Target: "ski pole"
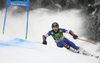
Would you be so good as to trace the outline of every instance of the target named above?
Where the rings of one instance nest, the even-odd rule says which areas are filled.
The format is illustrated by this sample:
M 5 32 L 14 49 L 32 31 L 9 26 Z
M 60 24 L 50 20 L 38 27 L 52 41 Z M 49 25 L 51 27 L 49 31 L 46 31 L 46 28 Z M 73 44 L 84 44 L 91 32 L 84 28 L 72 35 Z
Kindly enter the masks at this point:
M 80 40 L 85 41 L 92 44 L 97 45 L 97 44 L 90 41 L 78 38 Z

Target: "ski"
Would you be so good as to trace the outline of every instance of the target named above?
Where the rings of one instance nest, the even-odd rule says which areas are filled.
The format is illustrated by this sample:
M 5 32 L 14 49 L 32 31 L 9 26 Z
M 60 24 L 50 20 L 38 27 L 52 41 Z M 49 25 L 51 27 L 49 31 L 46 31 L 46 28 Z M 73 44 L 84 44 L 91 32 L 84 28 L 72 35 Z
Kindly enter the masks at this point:
M 97 55 L 97 56 L 90 53 L 84 50 L 80 51 L 75 49 L 71 47 L 70 48 L 69 50 L 68 48 L 69 51 L 80 54 L 93 57 L 99 59 L 100 56 Z

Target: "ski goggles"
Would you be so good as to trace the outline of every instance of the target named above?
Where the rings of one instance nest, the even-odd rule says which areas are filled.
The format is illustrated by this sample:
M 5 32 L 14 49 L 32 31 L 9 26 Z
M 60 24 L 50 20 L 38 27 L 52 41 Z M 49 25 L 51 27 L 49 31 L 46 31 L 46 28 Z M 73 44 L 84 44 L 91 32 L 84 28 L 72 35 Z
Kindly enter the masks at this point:
M 51 29 L 55 30 L 58 30 L 58 27 L 54 27 Z

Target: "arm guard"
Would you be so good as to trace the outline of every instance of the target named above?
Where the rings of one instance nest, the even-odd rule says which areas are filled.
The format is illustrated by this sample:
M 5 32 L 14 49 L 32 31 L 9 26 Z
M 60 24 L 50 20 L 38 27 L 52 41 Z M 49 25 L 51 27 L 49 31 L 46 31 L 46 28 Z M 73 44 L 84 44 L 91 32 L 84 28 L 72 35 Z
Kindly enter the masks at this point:
M 69 33 L 70 34 L 72 35 L 74 39 L 77 39 L 79 37 L 76 35 L 70 30 Z
M 70 29 L 69 34 L 71 34 L 73 37 L 75 35 Z
M 47 36 L 43 35 L 43 40 L 42 44 L 48 45 L 47 44 L 46 37 Z
M 46 37 L 47 36 L 43 35 L 43 41 L 46 41 Z

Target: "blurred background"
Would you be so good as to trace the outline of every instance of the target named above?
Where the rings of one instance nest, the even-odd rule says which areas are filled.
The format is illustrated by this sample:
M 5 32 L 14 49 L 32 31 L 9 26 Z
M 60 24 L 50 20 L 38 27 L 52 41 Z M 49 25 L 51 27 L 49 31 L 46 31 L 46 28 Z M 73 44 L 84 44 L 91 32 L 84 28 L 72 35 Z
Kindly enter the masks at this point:
M 30 0 L 30 5 L 29 3 L 30 7 L 30 11 L 40 8 L 44 8 L 54 11 L 63 11 L 71 9 L 81 9 L 82 11 L 81 10 L 82 16 L 83 16 L 85 21 L 84 20 L 84 25 L 82 26 L 85 26 L 81 29 L 84 30 L 84 34 L 83 35 L 88 38 L 88 39 L 96 42 L 100 42 L 100 0 Z M 7 9 L 12 11 L 12 13 L 13 15 L 17 13 L 18 14 L 19 12 L 19 14 L 27 11 L 25 7 L 9 7 L 11 8 Z M 0 0 L 0 10 L 3 11 L 6 7 L 7 0 Z M 12 8 L 15 10 L 12 10 L 10 9 Z

